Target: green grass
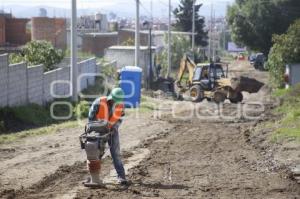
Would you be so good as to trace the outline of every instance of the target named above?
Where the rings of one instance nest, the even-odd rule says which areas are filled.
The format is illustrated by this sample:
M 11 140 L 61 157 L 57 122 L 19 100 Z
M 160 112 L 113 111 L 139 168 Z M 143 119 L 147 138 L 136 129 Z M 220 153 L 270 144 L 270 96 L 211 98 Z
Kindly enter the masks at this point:
M 298 85 L 291 89 L 285 90 L 282 89 L 274 91 L 273 96 L 284 98 L 283 99 L 284 101 L 282 105 L 276 108 L 274 112 L 281 115 L 282 116 L 279 122 L 279 126 L 272 137 L 272 140 L 277 141 L 286 140 L 284 139 L 289 139 L 295 140 L 300 142 L 300 89 L 300 85 Z
M 286 89 L 280 88 L 282 89 L 277 89 L 271 94 L 275 97 L 282 97 L 288 94 L 290 90 L 291 89 Z
M 294 140 L 298 142 L 300 142 L 300 129 L 299 127 L 293 128 L 287 127 L 289 128 L 279 128 L 276 132 L 272 137 L 272 140 L 276 142 L 280 142 L 280 141 L 288 139 L 289 140 Z
M 36 136 L 48 134 L 57 132 L 58 130 L 76 127 L 78 125 L 77 121 L 70 121 L 66 122 L 58 124 L 53 124 L 49 126 L 40 128 L 22 131 L 21 132 L 8 134 L 0 135 L 0 144 L 10 143 L 17 140 L 28 137 L 32 136 Z
M 157 105 L 158 107 L 158 102 L 152 101 L 151 98 L 150 98 L 143 96 L 141 98 L 141 102 L 139 107 L 135 108 L 126 109 L 126 111 L 125 112 L 129 114 L 138 112 L 141 113 L 148 113 L 153 111 L 156 110 Z

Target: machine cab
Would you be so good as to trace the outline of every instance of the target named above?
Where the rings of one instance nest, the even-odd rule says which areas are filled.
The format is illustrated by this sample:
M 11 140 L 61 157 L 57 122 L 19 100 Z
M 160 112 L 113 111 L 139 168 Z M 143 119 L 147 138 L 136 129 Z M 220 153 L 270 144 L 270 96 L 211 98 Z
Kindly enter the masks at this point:
M 211 64 L 207 63 L 204 63 L 206 64 L 197 64 L 197 65 L 194 71 L 193 78 L 193 82 L 200 81 L 204 79 L 208 79 L 208 73 L 209 65 Z
M 194 71 L 193 78 L 193 83 L 196 84 L 201 84 L 204 89 L 210 89 L 214 87 L 216 79 L 217 80 L 225 77 L 225 75 L 221 64 L 212 64 L 206 63 L 204 64 L 197 64 L 197 66 Z

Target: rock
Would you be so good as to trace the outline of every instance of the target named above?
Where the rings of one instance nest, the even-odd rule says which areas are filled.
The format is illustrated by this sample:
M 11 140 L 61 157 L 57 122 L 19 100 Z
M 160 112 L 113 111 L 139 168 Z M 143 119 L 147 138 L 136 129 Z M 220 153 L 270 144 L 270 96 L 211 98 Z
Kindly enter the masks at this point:
M 300 184 L 300 165 L 295 166 L 297 167 L 291 168 L 292 176 L 297 182 L 298 183 Z

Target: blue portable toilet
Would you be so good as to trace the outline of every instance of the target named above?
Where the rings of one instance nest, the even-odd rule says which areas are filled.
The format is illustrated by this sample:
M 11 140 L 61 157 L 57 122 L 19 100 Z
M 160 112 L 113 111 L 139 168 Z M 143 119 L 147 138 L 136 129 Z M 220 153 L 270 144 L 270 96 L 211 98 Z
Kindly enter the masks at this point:
M 141 94 L 142 74 L 142 69 L 138 67 L 134 66 L 124 66 L 120 71 L 120 86 L 123 90 L 125 95 L 124 100 L 125 106 L 130 108 L 134 108 L 138 106 L 139 106 L 141 98 Z

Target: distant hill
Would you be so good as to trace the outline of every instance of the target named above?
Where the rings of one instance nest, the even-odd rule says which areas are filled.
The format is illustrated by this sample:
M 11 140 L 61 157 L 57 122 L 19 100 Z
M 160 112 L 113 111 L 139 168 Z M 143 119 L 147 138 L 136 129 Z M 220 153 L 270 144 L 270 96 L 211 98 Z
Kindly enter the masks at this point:
M 39 9 L 44 8 L 46 9 L 49 17 L 70 17 L 70 9 L 64 8 L 60 8 L 48 6 L 34 6 L 34 7 L 15 5 L 8 5 L 4 7 L 6 12 L 10 12 L 10 8 L 14 16 L 19 17 L 23 17 L 28 18 L 39 15 Z M 78 6 L 78 16 L 82 15 L 93 14 L 100 11 L 103 13 L 107 13 L 112 12 L 116 13 L 120 17 L 134 17 L 135 13 L 135 6 L 122 6 L 122 10 L 117 6 L 108 5 L 97 8 L 82 9 Z M 154 17 L 167 17 L 167 13 L 168 9 L 166 4 L 160 4 L 154 1 L 153 6 L 153 13 Z M 215 12 L 216 16 L 225 16 L 226 12 L 226 8 L 227 6 L 226 2 L 221 2 L 214 5 Z M 200 15 L 207 17 L 210 17 L 211 7 L 210 3 L 207 4 L 204 4 L 200 11 Z M 150 14 L 149 6 L 143 5 L 140 9 L 140 14 L 144 16 L 149 16 Z M 172 7 L 174 8 L 177 7 L 177 3 L 173 3 Z

